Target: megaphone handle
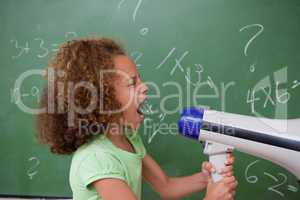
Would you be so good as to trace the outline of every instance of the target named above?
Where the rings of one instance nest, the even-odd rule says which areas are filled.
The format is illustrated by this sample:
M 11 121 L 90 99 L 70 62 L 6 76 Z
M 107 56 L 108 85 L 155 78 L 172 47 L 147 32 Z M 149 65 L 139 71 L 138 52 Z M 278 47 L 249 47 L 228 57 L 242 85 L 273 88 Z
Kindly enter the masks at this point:
M 217 182 L 223 179 L 223 176 L 218 173 L 221 169 L 225 167 L 225 162 L 227 158 L 227 157 L 226 153 L 221 153 L 223 154 L 219 154 L 211 155 L 209 157 L 209 162 L 211 162 L 215 168 L 216 170 L 215 172 L 211 173 L 211 174 L 213 181 L 213 182 Z

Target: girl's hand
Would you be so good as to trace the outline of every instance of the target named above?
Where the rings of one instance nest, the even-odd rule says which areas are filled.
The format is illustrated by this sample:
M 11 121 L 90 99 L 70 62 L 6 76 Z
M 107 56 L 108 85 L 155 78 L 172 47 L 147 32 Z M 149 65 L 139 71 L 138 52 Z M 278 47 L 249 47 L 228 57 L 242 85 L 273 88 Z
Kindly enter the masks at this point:
M 237 182 L 233 176 L 229 177 L 226 177 L 220 181 L 213 183 L 211 179 L 209 179 L 207 188 L 207 192 L 205 197 L 204 200 L 233 200 L 235 195 L 235 190 L 238 183 Z
M 221 169 L 222 170 L 218 173 L 220 174 L 224 177 L 229 177 L 233 176 L 233 166 L 235 158 L 234 159 L 233 153 L 228 153 L 227 156 L 227 160 L 225 162 L 225 167 Z
M 215 172 L 216 169 L 214 167 L 211 162 L 203 162 L 202 167 L 202 173 L 206 174 L 208 178 L 207 192 L 206 196 L 204 200 L 233 200 L 233 199 L 235 195 L 235 191 L 237 184 L 238 184 L 233 175 L 233 171 L 234 157 L 232 153 L 228 153 L 227 155 L 227 159 L 224 164 L 226 166 L 217 172 L 225 178 L 220 181 L 215 183 L 212 182 L 210 175 L 210 173 Z
M 228 177 L 233 176 L 233 171 L 234 157 L 232 153 L 228 153 L 227 155 L 227 159 L 224 164 L 225 164 L 225 167 L 221 169 L 218 173 L 224 177 Z M 209 177 L 211 173 L 215 172 L 216 169 L 215 168 L 212 163 L 206 161 L 202 163 L 202 172 L 208 176 Z

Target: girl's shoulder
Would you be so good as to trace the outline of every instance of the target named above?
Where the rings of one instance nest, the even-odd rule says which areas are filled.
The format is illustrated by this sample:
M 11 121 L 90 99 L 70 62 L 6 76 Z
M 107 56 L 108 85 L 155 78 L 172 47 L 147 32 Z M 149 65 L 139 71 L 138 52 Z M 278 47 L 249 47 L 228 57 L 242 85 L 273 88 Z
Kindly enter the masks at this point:
M 77 165 L 85 161 L 89 157 L 95 157 L 100 158 L 103 160 L 102 158 L 110 158 L 114 160 L 116 160 L 115 159 L 120 161 L 125 158 L 125 159 L 129 158 L 136 158 L 141 159 L 145 156 L 146 152 L 142 139 L 140 135 L 135 133 L 136 134 L 131 134 L 127 136 L 131 142 L 137 152 L 136 153 L 136 154 L 129 153 L 114 146 L 108 138 L 104 135 L 100 135 L 95 137 L 89 142 L 83 145 L 79 148 L 77 149 L 73 155 L 72 161 L 72 165 Z
M 109 150 L 108 142 L 106 141 L 102 134 L 98 136 L 95 136 L 92 140 L 78 148 L 74 153 L 72 159 L 73 161 L 78 160 L 84 161 L 82 160 L 86 158 L 88 158 L 87 157 L 96 153 L 101 153 L 108 152 Z
M 117 156 L 111 151 L 106 143 L 106 140 L 101 140 L 101 138 L 97 138 L 97 139 L 90 142 L 84 145 L 77 149 L 73 155 L 70 168 L 70 182 L 71 186 L 78 185 L 82 185 L 82 184 L 86 187 L 91 183 L 96 180 L 107 177 L 113 177 L 125 180 L 124 168 Z

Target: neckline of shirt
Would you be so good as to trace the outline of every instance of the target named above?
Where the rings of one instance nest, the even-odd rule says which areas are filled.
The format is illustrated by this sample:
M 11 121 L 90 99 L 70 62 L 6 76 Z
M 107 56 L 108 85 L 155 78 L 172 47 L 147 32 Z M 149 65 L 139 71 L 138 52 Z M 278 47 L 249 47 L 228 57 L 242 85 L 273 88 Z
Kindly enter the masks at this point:
M 125 134 L 132 146 L 133 146 L 135 153 L 124 150 L 118 147 L 114 144 L 113 143 L 105 134 L 101 135 L 100 134 L 100 138 L 101 138 L 105 139 L 110 146 L 117 151 L 122 153 L 125 154 L 126 154 L 133 157 L 141 157 L 141 153 L 135 144 L 135 142 L 133 142 L 133 140 L 135 137 L 135 135 L 133 135 L 138 133 L 134 133 L 132 134 Z

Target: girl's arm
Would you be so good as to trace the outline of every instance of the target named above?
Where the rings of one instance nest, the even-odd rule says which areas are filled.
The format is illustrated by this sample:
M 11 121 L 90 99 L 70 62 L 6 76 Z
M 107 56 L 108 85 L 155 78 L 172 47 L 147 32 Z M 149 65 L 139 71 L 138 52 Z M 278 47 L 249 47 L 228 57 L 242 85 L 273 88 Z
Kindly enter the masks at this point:
M 156 161 L 152 159 L 150 155 L 146 154 L 143 160 L 143 169 L 142 173 L 145 180 L 153 187 L 155 191 L 159 193 L 163 199 L 179 199 L 190 195 L 193 193 L 198 192 L 206 188 L 209 179 L 209 175 L 208 171 L 213 171 L 212 167 L 210 163 L 205 162 L 202 166 L 204 172 L 199 172 L 189 176 L 181 177 L 168 177 L 156 162 Z M 232 166 L 228 166 L 224 171 L 223 169 L 222 175 L 227 176 L 232 176 Z M 234 160 L 233 156 L 231 154 L 227 160 L 229 165 L 233 164 Z
M 95 188 L 100 196 L 101 196 L 103 200 L 114 200 L 118 199 L 127 200 L 137 200 L 137 198 L 136 196 L 131 189 L 127 184 L 127 183 L 122 180 L 114 178 L 106 178 L 108 179 L 103 179 L 96 181 L 92 183 Z
M 176 199 L 184 197 L 196 192 L 200 191 L 206 187 L 208 182 L 208 178 L 207 174 L 203 173 L 197 173 L 190 176 L 180 177 L 168 177 L 163 171 L 157 163 L 152 159 L 150 155 L 146 154 L 143 160 L 142 174 L 145 180 L 152 186 L 154 190 L 160 194 L 163 199 Z

